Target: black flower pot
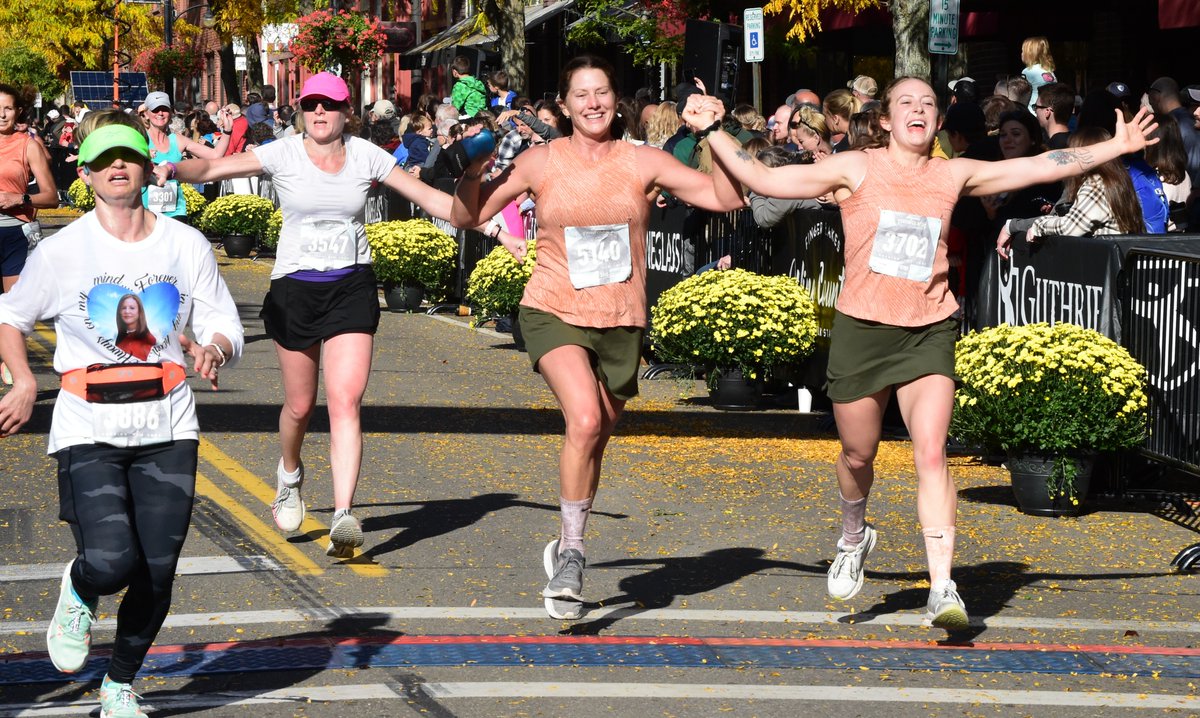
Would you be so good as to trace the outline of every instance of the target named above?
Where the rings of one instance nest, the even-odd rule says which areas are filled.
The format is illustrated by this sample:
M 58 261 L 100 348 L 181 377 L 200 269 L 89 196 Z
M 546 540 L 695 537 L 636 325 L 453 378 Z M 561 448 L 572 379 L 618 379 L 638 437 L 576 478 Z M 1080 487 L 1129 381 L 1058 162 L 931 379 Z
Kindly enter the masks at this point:
M 1088 492 L 1094 465 L 1094 457 L 1087 455 L 1066 456 L 1066 460 L 1074 463 L 1075 471 L 1074 484 L 1078 502 L 1072 502 L 1069 497 L 1062 496 L 1051 498 L 1047 488 L 1047 482 L 1054 469 L 1056 454 L 1048 452 L 1025 452 L 1010 452 L 1006 462 L 1011 477 L 1014 494 L 1020 511 L 1029 515 L 1054 517 L 1080 515 Z
M 423 287 L 418 285 L 407 285 L 385 284 L 383 289 L 385 303 L 389 311 L 409 313 L 419 311 L 424 297 L 425 291 Z
M 760 380 L 744 377 L 741 371 L 735 368 L 716 368 L 714 372 L 714 377 L 710 383 L 710 395 L 714 407 L 723 410 L 753 410 L 761 408 L 763 385 Z
M 250 235 L 233 234 L 224 236 L 222 241 L 223 247 L 227 257 L 234 258 L 245 258 L 250 257 L 257 243 L 257 238 Z

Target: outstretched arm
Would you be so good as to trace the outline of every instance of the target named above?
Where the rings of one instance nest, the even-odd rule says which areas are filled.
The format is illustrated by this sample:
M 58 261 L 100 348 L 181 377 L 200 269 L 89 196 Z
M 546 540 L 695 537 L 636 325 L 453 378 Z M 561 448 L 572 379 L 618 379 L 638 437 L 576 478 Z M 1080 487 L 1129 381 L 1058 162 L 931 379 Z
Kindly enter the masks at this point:
M 157 165 L 154 169 L 154 175 L 150 180 L 160 186 L 164 185 L 169 178 L 191 183 L 202 183 L 242 177 L 249 177 L 261 175 L 263 171 L 262 164 L 253 152 L 241 152 L 230 156 L 211 159 L 195 159 L 185 160 L 175 165 L 168 163 Z
M 766 196 L 784 199 L 813 199 L 827 194 L 838 188 L 854 189 L 865 173 L 865 156 L 860 152 L 851 151 L 834 154 L 810 165 L 788 165 L 772 168 L 761 163 L 742 148 L 732 136 L 724 133 L 715 133 L 709 137 L 709 146 L 717 163 L 727 169 L 732 176 L 753 191 Z
M 457 227 L 472 228 L 476 227 L 499 212 L 507 205 L 523 194 L 532 191 L 530 177 L 539 176 L 544 168 L 547 151 L 544 145 L 531 148 L 518 155 L 511 165 L 497 177 L 487 182 L 481 182 L 486 158 L 481 158 L 472 163 L 457 183 L 450 220 Z
M 960 158 L 951 160 L 953 170 L 963 182 L 964 194 L 971 196 L 983 196 L 1015 190 L 1031 185 L 1055 182 L 1083 173 L 1094 167 L 1126 154 L 1140 151 L 1149 145 L 1157 143 L 1159 139 L 1149 137 L 1158 126 L 1148 109 L 1142 108 L 1128 123 L 1124 122 L 1120 110 L 1114 110 L 1117 114 L 1116 132 L 1113 138 L 1090 146 L 1050 151 L 1033 157 L 1018 158 L 996 162 L 984 162 Z

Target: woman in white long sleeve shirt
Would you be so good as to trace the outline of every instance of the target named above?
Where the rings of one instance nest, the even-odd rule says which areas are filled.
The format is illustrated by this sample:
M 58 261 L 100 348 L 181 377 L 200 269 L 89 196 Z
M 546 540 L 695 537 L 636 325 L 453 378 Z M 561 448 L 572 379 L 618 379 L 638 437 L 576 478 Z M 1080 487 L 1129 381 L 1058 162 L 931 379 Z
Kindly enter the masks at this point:
M 37 246 L 13 290 L 0 296 L 0 354 L 13 373 L 13 385 L 0 401 L 0 437 L 10 436 L 30 419 L 38 388 L 28 362 L 24 340 L 38 322 L 53 322 L 56 334 L 54 369 L 62 380 L 49 433 L 49 453 L 57 459 L 61 517 L 71 526 L 78 552 L 66 568 L 46 638 L 50 657 L 57 669 L 70 674 L 86 666 L 99 597 L 127 589 L 121 602 L 109 668 L 100 689 L 101 716 L 141 715 L 132 683 L 168 613 L 177 563 L 189 526 L 195 490 L 199 430 L 192 390 L 185 381 L 187 366 L 216 386 L 218 369 L 238 359 L 243 345 L 243 331 L 235 303 L 220 275 L 209 242 L 196 230 L 143 207 L 141 192 L 152 166 L 146 131 L 122 111 L 106 111 L 96 117 L 79 150 L 79 175 L 95 192 L 96 208 Z M 124 312 L 146 330 L 136 349 L 120 340 Z M 183 334 L 190 323 L 195 340 Z

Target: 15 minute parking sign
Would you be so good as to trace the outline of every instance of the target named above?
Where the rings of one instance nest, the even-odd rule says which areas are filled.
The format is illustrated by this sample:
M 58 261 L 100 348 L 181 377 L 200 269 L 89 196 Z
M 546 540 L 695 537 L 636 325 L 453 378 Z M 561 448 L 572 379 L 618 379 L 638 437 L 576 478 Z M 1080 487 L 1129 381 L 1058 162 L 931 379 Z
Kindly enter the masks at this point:
M 744 57 L 746 62 L 761 62 L 764 58 L 763 25 L 763 12 L 761 8 L 747 8 L 743 10 L 744 50 Z
M 930 4 L 930 14 L 928 48 L 929 53 L 954 55 L 958 53 L 958 41 L 960 10 L 960 0 L 933 0 Z

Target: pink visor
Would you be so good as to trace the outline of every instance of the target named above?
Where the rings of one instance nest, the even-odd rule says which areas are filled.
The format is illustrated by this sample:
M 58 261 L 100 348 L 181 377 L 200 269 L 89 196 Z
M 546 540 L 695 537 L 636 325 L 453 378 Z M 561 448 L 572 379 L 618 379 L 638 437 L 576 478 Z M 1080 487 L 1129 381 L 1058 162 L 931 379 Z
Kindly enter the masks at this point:
M 329 72 L 322 72 L 309 77 L 303 84 L 300 95 L 300 100 L 311 96 L 324 97 L 336 102 L 347 101 L 349 97 L 348 87 L 343 79 Z

